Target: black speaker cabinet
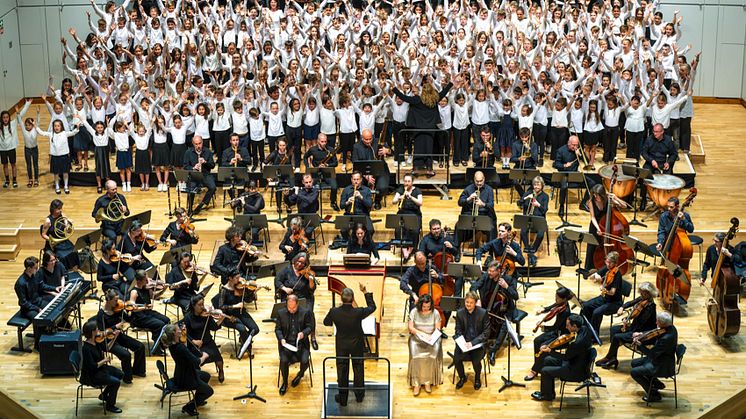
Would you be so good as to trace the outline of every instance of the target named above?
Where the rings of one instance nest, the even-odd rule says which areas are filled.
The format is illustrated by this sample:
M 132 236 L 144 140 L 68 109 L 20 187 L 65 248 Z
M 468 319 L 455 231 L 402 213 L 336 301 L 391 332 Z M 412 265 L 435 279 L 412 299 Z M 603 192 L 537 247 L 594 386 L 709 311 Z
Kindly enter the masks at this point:
M 70 354 L 74 351 L 80 351 L 81 341 L 81 334 L 79 330 L 67 332 L 58 332 L 54 334 L 46 335 L 42 335 L 39 340 L 39 349 L 40 369 L 41 375 L 73 375 L 73 371 L 69 360 Z

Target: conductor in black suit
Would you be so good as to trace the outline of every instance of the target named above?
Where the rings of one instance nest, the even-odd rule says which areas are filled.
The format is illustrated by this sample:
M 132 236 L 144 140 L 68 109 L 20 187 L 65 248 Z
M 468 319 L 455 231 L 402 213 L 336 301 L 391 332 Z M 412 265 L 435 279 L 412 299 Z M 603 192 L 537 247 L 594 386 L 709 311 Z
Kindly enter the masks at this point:
M 587 372 L 588 357 L 593 343 L 593 337 L 582 317 L 577 314 L 571 314 L 566 321 L 566 329 L 571 333 L 576 333 L 575 338 L 568 343 L 552 349 L 547 344 L 540 347 L 540 352 L 548 354 L 544 360 L 544 366 L 541 370 L 541 391 L 537 391 L 531 394 L 532 399 L 539 401 L 553 401 L 556 396 L 554 382 L 555 378 L 571 381 L 578 381 L 583 379 Z M 564 354 L 557 351 L 561 349 L 565 349 Z
M 310 350 L 309 336 L 313 330 L 313 320 L 311 312 L 298 306 L 298 298 L 294 293 L 287 296 L 286 307 L 279 310 L 277 315 L 275 331 L 279 346 L 280 368 L 282 379 L 282 384 L 279 390 L 280 395 L 284 395 L 287 390 L 287 383 L 289 372 L 289 365 L 299 361 L 301 365 L 299 371 L 292 381 L 292 386 L 296 388 L 309 366 Z M 284 342 L 297 347 L 297 351 L 293 352 L 283 346 Z
M 349 356 L 362 358 L 364 354 L 364 347 L 365 337 L 361 322 L 376 310 L 376 306 L 372 293 L 367 292 L 365 287 L 361 282 L 360 289 L 365 295 L 367 307 L 353 308 L 354 294 L 353 289 L 345 288 L 342 292 L 342 305 L 338 307 L 332 307 L 322 323 L 327 326 L 336 326 L 336 357 L 340 357 L 336 361 L 339 392 L 335 397 L 335 401 L 342 406 L 346 406 L 349 390 L 349 360 L 344 358 Z M 352 365 L 354 376 L 355 397 L 357 402 L 362 402 L 365 396 L 364 385 L 364 365 L 362 359 L 352 359 Z
M 670 313 L 666 312 L 659 312 L 656 318 L 656 324 L 658 328 L 665 329 L 665 333 L 657 338 L 654 345 L 650 348 L 638 344 L 639 349 L 645 356 L 641 358 L 634 359 L 631 364 L 632 368 L 631 375 L 634 380 L 647 392 L 649 388 L 651 393 L 644 395 L 643 400 L 647 402 L 661 401 L 660 390 L 666 386 L 656 377 L 669 377 L 674 375 L 676 364 L 676 352 L 678 335 L 677 330 L 673 325 Z M 633 343 L 639 343 L 639 337 L 644 333 L 638 332 L 633 335 Z
M 476 305 L 478 297 L 475 292 L 471 291 L 466 294 L 464 301 L 464 307 L 457 311 L 454 339 L 464 336 L 467 348 L 481 344 L 487 344 L 489 329 L 489 317 L 486 310 Z M 481 361 L 484 356 L 485 352 L 484 346 L 465 352 L 457 345 L 455 349 L 453 360 L 459 379 L 456 385 L 456 389 L 461 389 L 467 380 L 463 364 L 464 360 L 471 360 L 475 375 L 474 384 L 474 388 L 478 390 L 481 386 Z
M 210 378 L 209 373 L 200 370 L 200 365 L 206 361 L 208 357 L 207 353 L 201 352 L 192 344 L 185 344 L 181 343 L 181 334 L 186 332 L 181 330 L 179 326 L 175 324 L 170 324 L 165 327 L 164 336 L 164 345 L 167 345 L 170 353 L 175 363 L 173 376 L 172 378 L 175 385 L 181 390 L 194 390 L 194 398 L 182 407 L 182 411 L 192 416 L 197 416 L 197 407 L 206 404 L 206 400 L 211 397 L 214 391 L 209 384 Z

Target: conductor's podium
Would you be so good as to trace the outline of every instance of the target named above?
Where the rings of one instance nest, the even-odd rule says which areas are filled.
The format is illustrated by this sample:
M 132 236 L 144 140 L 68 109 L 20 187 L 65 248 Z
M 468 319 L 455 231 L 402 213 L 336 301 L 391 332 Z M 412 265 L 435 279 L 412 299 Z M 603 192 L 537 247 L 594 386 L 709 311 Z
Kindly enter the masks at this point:
M 336 371 L 326 369 L 336 364 L 337 357 L 326 357 L 323 362 L 323 382 L 324 400 L 320 418 L 325 419 L 340 419 L 344 418 L 351 419 L 362 418 L 369 419 L 373 418 L 380 419 L 393 417 L 393 391 L 391 383 L 390 362 L 387 358 L 375 358 L 367 357 L 363 358 L 366 380 L 364 385 L 365 391 L 365 397 L 361 402 L 357 402 L 354 394 L 352 369 L 350 369 L 347 406 L 342 406 L 335 401 L 335 397 L 338 393 L 339 387 L 335 377 Z M 334 380 L 334 382 L 327 382 L 327 379 Z

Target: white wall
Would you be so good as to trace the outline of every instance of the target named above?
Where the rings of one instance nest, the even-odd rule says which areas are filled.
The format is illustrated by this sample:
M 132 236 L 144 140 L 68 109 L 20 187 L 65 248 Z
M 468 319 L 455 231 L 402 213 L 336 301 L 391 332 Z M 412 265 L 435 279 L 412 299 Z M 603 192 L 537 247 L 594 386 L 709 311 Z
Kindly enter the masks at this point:
M 15 58 L 5 59 L 8 50 L 14 58 L 20 46 L 21 74 L 3 77 L 4 81 L 0 87 L 0 96 L 3 107 L 10 103 L 15 103 L 21 95 L 37 96 L 46 89 L 48 75 L 54 75 L 57 84 L 64 75 L 62 68 L 62 49 L 59 41 L 62 36 L 71 41 L 67 29 L 74 26 L 82 37 L 89 32 L 85 11 L 91 9 L 87 0 L 0 0 L 0 17 L 4 20 L 5 34 L 0 37 L 0 43 L 3 47 L 0 68 L 6 70 L 11 66 L 7 63 Z M 695 95 L 746 99 L 746 52 L 746 0 L 662 0 L 661 9 L 666 20 L 670 20 L 677 9 L 683 17 L 681 46 L 691 42 L 693 49 L 686 56 L 691 60 L 696 52 L 702 51 L 702 58 L 695 87 Z M 7 23 L 15 19 L 17 27 Z

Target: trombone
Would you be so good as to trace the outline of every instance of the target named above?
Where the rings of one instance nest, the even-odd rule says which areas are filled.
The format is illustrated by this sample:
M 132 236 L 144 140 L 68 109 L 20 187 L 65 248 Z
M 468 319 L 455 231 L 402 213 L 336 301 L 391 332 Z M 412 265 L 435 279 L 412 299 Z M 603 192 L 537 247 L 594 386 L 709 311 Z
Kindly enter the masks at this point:
M 96 213 L 95 220 L 98 224 L 102 221 L 106 221 L 114 223 L 118 222 L 124 219 L 125 215 L 124 210 L 124 205 L 120 199 L 118 195 L 110 200 L 105 208 L 100 208 Z
M 482 167 L 487 167 L 489 159 L 490 154 L 494 153 L 493 152 L 493 140 L 491 137 L 490 140 L 484 143 L 484 148 L 483 152 L 486 153 L 482 157 Z
M 48 234 L 48 241 L 51 248 L 53 248 L 60 243 L 70 238 L 74 232 L 74 228 L 73 224 L 67 217 L 61 216 L 55 220 Z
M 478 214 L 479 208 L 478 202 L 480 198 L 481 192 L 479 186 L 478 188 L 477 186 L 475 199 L 473 201 L 472 214 L 470 215 L 475 216 L 479 215 Z

